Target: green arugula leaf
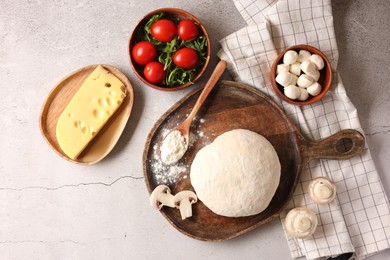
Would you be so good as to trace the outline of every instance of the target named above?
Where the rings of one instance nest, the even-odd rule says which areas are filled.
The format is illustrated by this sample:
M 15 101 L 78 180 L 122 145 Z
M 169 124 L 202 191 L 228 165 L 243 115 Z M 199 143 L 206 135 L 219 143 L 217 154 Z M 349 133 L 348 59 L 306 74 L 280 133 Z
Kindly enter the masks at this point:
M 193 81 L 196 76 L 197 70 L 198 72 L 207 60 L 207 40 L 205 35 L 201 34 L 198 38 L 191 41 L 187 41 L 179 40 L 177 36 L 171 42 L 161 42 L 155 39 L 150 32 L 150 28 L 152 24 L 161 19 L 166 17 L 164 13 L 161 13 L 154 15 L 148 20 L 143 29 L 143 35 L 142 40 L 148 41 L 155 45 L 158 55 L 158 61 L 164 65 L 164 69 L 166 72 L 166 77 L 162 84 L 168 87 L 186 84 Z M 188 47 L 194 49 L 198 53 L 199 59 L 198 64 L 192 69 L 183 69 L 175 65 L 172 60 L 174 53 L 182 47 Z M 177 24 L 180 22 L 180 18 L 169 18 Z

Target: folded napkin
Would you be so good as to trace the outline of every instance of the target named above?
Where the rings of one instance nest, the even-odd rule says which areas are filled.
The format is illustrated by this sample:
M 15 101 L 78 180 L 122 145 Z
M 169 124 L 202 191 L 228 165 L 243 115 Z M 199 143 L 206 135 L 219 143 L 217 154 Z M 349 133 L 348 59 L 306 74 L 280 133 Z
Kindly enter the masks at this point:
M 228 36 L 220 41 L 221 47 L 218 56 L 228 62 L 228 68 L 234 79 L 253 86 L 267 94 L 280 105 L 295 123 L 304 136 L 310 139 L 317 140 L 323 139 L 343 129 L 350 128 L 362 131 L 356 109 L 347 96 L 342 82 L 337 72 L 338 53 L 333 24 L 333 20 L 330 0 L 291 0 L 287 1 L 263 0 L 233 0 L 248 26 Z M 390 247 L 390 223 L 389 204 L 367 146 L 361 154 L 350 159 L 341 161 L 331 160 L 314 160 L 305 167 L 290 204 L 281 217 L 282 224 L 288 209 L 300 206 L 308 207 L 316 213 L 319 219 L 319 225 L 314 235 L 308 239 L 302 240 L 286 236 L 293 258 L 304 256 L 309 259 L 337 255 L 353 251 L 356 258 L 363 258 L 369 255 Z M 328 57 L 333 69 L 333 82 L 330 90 L 322 100 L 309 106 L 295 106 L 280 100 L 273 91 L 269 79 L 270 68 L 278 53 L 285 48 L 297 44 L 308 44 L 318 48 Z M 318 176 L 326 176 L 335 182 L 337 190 L 337 197 L 332 203 L 325 205 L 317 205 L 308 197 L 307 188 L 309 181 Z

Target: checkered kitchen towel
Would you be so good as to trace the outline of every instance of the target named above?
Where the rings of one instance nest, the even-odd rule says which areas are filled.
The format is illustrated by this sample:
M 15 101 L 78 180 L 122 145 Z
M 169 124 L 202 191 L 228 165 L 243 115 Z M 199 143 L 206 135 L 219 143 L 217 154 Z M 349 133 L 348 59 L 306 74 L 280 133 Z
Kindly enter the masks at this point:
M 356 110 L 346 94 L 345 89 L 337 72 L 338 53 L 333 24 L 331 0 L 234 0 L 235 5 L 248 24 L 248 26 L 228 36 L 220 41 L 222 48 L 218 54 L 220 58 L 228 61 L 228 69 L 235 79 L 253 86 L 266 93 L 282 107 L 306 137 L 316 140 L 322 139 L 343 129 L 350 128 L 362 131 Z M 390 247 L 390 223 L 389 204 L 369 151 L 367 147 L 362 154 L 351 159 L 342 161 L 328 160 L 313 160 L 303 171 L 291 203 L 286 211 L 294 207 L 305 206 L 316 212 L 320 220 L 316 233 L 309 239 L 305 240 L 295 239 L 286 235 L 291 253 L 294 258 L 305 256 L 309 259 L 327 256 L 333 256 L 353 251 L 358 259 Z M 278 52 L 285 48 L 297 44 L 308 44 L 316 47 L 323 51 L 330 61 L 334 71 L 331 89 L 323 100 L 312 105 L 300 107 L 289 104 L 276 97 L 269 81 L 270 68 Z M 318 176 L 326 176 L 334 181 L 337 187 L 337 198 L 330 205 L 317 205 L 310 200 L 307 193 L 308 182 Z M 285 217 L 285 212 L 281 217 L 282 223 Z

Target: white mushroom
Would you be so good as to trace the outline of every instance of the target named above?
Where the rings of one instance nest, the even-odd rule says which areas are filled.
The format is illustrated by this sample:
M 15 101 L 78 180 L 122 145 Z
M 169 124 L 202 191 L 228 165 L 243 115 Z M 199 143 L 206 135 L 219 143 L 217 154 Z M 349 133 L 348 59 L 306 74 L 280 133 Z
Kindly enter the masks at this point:
M 174 200 L 174 196 L 172 195 L 169 187 L 165 185 L 158 185 L 153 191 L 150 197 L 150 202 L 152 207 L 159 210 L 164 206 L 175 207 Z
M 298 57 L 298 53 L 297 52 L 293 50 L 290 50 L 286 52 L 283 57 L 283 63 L 288 65 L 291 64 L 292 64 L 296 62 Z
M 308 191 L 309 195 L 312 199 L 314 201 L 319 204 L 326 204 L 331 202 L 335 198 L 336 192 L 336 187 L 334 183 L 330 180 L 328 178 L 322 177 L 317 177 L 310 182 L 308 187 Z
M 285 220 L 285 227 L 288 234 L 293 237 L 302 239 L 307 238 L 313 234 L 318 224 L 318 220 L 316 214 L 311 210 L 307 208 L 303 207 L 299 207 L 291 210 L 288 213 Z
M 195 193 L 191 191 L 186 190 L 178 193 L 174 196 L 173 202 L 176 208 L 179 208 L 181 215 L 182 220 L 183 220 L 192 216 L 192 204 L 196 203 L 197 201 L 197 197 Z

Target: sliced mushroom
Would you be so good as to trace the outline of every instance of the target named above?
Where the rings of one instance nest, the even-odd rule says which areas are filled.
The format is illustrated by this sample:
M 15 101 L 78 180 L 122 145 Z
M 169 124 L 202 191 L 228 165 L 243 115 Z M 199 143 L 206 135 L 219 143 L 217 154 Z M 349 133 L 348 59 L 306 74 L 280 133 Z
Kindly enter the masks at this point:
M 291 210 L 288 213 L 285 220 L 285 227 L 288 234 L 293 237 L 302 239 L 306 238 L 310 236 L 314 233 L 318 223 L 317 215 L 311 210 L 307 208 L 303 207 L 299 207 Z
M 164 206 L 175 207 L 175 205 L 173 201 L 174 197 L 171 193 L 170 189 L 168 186 L 164 185 L 158 185 L 153 191 L 150 197 L 150 202 L 152 207 L 159 210 Z
M 186 190 L 178 193 L 174 196 L 174 200 L 173 201 L 177 209 L 178 208 L 179 208 L 181 215 L 182 220 L 183 220 L 192 216 L 192 204 L 196 203 L 197 201 L 197 197 L 195 193 L 191 191 Z
M 308 191 L 309 195 L 313 200 L 314 201 L 319 204 L 323 204 L 330 203 L 335 198 L 336 194 L 336 187 L 334 183 L 330 180 L 328 178 L 322 177 L 317 177 L 310 182 L 308 186 Z

